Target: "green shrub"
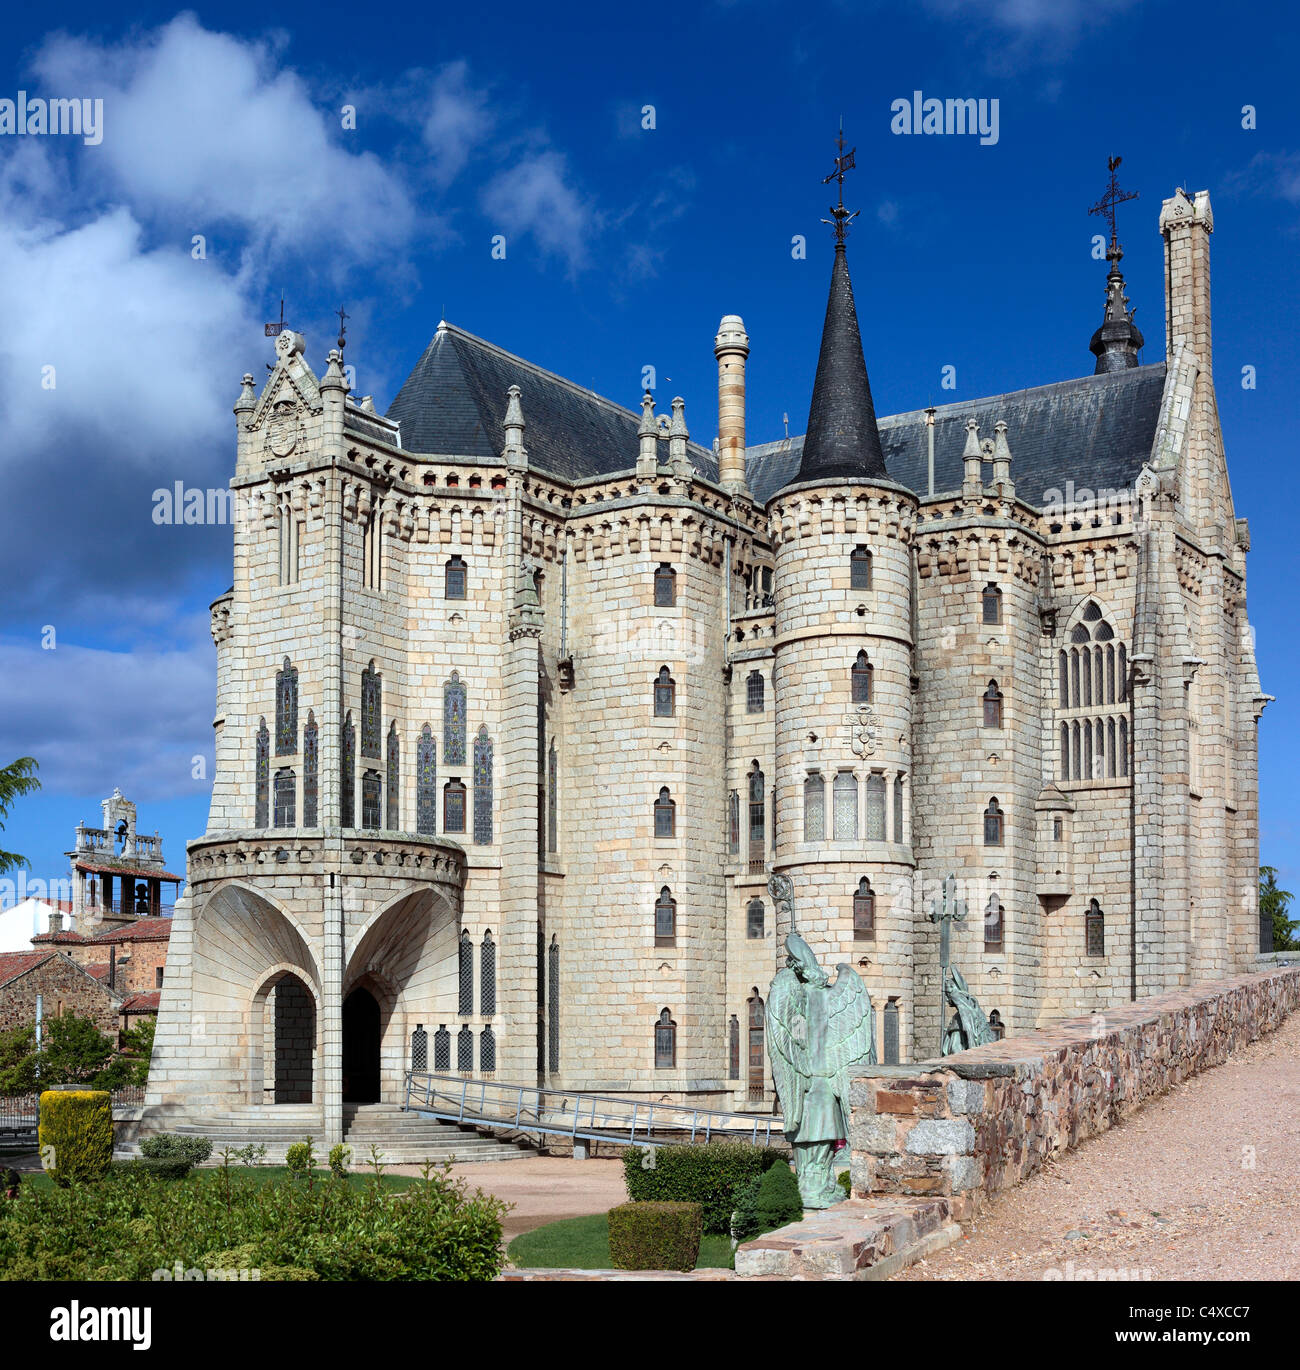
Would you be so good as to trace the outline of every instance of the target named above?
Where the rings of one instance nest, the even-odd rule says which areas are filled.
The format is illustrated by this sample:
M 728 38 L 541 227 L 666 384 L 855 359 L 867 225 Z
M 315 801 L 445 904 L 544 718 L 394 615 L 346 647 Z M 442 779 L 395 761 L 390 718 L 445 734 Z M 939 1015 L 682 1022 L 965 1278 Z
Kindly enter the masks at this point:
M 762 1231 L 769 1231 L 800 1219 L 803 1215 L 803 1206 L 796 1176 L 788 1164 L 782 1162 L 769 1168 L 762 1176 L 758 1186 L 755 1208 L 755 1212 Z
M 139 1145 L 143 1157 L 151 1159 L 185 1160 L 191 1165 L 201 1164 L 212 1156 L 213 1144 L 209 1138 L 179 1134 L 163 1133 L 144 1138 Z
M 106 1173 L 112 1160 L 113 1142 L 111 1100 L 108 1092 L 95 1090 L 47 1091 L 40 1096 L 38 1136 L 42 1165 L 58 1185 L 98 1179 Z
M 163 1180 L 177 1180 L 184 1179 L 194 1167 L 192 1162 L 180 1156 L 162 1156 L 137 1158 L 122 1162 L 114 1162 L 114 1170 L 136 1170 Z
M 345 1144 L 341 1143 L 336 1145 L 330 1150 L 328 1160 L 329 1167 L 334 1176 L 339 1179 L 346 1179 L 350 1160 L 352 1155 L 352 1148 Z
M 309 1136 L 303 1142 L 294 1144 L 286 1149 L 286 1167 L 294 1178 L 301 1179 L 308 1175 L 315 1167 L 316 1159 L 312 1140 Z
M 715 1142 L 653 1148 L 631 1147 L 624 1154 L 625 1182 L 629 1198 L 634 1201 L 691 1202 L 702 1204 L 705 1232 L 728 1233 L 736 1192 L 784 1157 L 780 1151 L 737 1142 Z
M 627 1270 L 693 1270 L 698 1259 L 703 1228 L 702 1207 L 699 1203 L 639 1201 L 616 1206 L 608 1212 L 609 1245 L 614 1267 Z
M 199 1267 L 205 1271 L 223 1272 L 215 1278 L 234 1279 L 256 1279 L 262 1282 L 315 1281 L 320 1278 L 315 1271 L 292 1266 L 268 1265 L 261 1262 L 255 1243 L 247 1243 L 231 1249 L 208 1252 L 199 1261 Z
M 846 1197 L 852 1197 L 851 1174 L 849 1170 L 840 1171 L 837 1177 L 837 1182 L 843 1190 Z

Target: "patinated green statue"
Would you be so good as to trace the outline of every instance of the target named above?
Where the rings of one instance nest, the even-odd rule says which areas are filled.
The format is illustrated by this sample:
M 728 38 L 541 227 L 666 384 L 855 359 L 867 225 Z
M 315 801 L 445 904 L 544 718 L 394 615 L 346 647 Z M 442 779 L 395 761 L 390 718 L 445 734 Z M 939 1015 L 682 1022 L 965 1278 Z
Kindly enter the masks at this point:
M 766 1010 L 766 1039 L 786 1137 L 792 1146 L 798 1183 L 805 1208 L 821 1210 L 845 1198 L 836 1180 L 834 1158 L 838 1145 L 847 1138 L 850 1080 L 861 1067 L 875 1063 L 874 1019 L 867 987 L 851 965 L 840 962 L 833 985 L 798 932 L 786 937 L 787 962 L 771 983 Z
M 954 967 L 949 967 L 945 973 L 944 988 L 945 997 L 955 1011 L 943 1036 L 942 1055 L 949 1055 L 995 1041 L 996 1036 L 978 1002 L 971 993 L 961 973 Z

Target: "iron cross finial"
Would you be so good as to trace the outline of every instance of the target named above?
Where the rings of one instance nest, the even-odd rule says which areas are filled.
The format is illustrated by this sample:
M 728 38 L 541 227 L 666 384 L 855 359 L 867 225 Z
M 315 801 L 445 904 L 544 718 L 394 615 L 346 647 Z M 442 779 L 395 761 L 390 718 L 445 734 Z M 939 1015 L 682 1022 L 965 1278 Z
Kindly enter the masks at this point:
M 346 343 L 346 319 L 351 317 L 345 313 L 344 309 L 341 305 L 337 312 L 340 322 L 340 331 L 337 342 L 340 351 L 344 350 Z
M 1109 183 L 1106 193 L 1097 203 L 1089 209 L 1089 213 L 1101 215 L 1108 220 L 1112 252 L 1118 247 L 1115 211 L 1118 204 L 1139 198 L 1138 192 L 1122 192 L 1118 185 L 1116 172 L 1123 159 L 1119 156 L 1110 156 L 1108 160 Z
M 845 210 L 843 199 L 843 188 L 844 172 L 855 168 L 854 156 L 856 149 L 852 148 L 845 152 L 841 117 L 837 146 L 837 155 L 835 159 L 835 169 L 823 179 L 823 184 L 828 184 L 834 179 L 838 184 L 838 205 L 831 207 L 832 220 L 821 220 L 825 223 L 834 225 L 837 246 L 845 242 L 848 223 L 858 215 L 859 211 L 849 212 Z

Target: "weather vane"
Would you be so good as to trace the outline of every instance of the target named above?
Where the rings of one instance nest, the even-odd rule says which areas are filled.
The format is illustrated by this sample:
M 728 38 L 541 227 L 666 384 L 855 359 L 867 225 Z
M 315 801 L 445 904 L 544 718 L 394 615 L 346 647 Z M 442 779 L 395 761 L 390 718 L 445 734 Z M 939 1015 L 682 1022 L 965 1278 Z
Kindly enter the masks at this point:
M 346 344 L 346 319 L 351 317 L 345 313 L 344 309 L 341 305 L 337 312 L 340 322 L 340 330 L 337 341 L 338 349 L 342 352 Z
M 856 149 L 852 148 L 846 153 L 844 149 L 843 129 L 841 117 L 835 162 L 835 170 L 823 179 L 823 184 L 828 184 L 834 179 L 838 184 L 838 205 L 830 208 L 834 220 L 823 219 L 822 223 L 833 224 L 837 246 L 843 244 L 847 233 L 847 224 L 857 217 L 859 211 L 847 212 L 843 202 L 843 187 L 844 173 L 855 167 L 854 156 Z
M 1106 194 L 1089 210 L 1089 214 L 1103 215 L 1107 220 L 1110 228 L 1110 248 L 1112 253 L 1118 249 L 1115 211 L 1118 204 L 1139 198 L 1138 193 L 1121 191 L 1118 185 L 1116 172 L 1123 159 L 1118 156 L 1110 156 L 1108 160 L 1109 182 Z
M 285 328 L 284 316 L 284 301 L 283 294 L 280 303 L 280 318 L 278 322 L 270 322 L 265 324 L 264 329 L 264 336 L 269 337 L 274 337 L 279 335 Z

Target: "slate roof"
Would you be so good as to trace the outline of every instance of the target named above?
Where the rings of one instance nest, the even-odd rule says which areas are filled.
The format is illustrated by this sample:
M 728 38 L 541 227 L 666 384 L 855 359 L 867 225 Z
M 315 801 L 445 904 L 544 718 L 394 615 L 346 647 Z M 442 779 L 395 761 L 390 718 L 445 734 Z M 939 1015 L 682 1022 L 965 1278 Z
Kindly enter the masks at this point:
M 1164 387 L 1166 367 L 1161 362 L 938 407 L 935 422 L 935 492 L 960 490 L 966 419 L 973 416 L 980 423 L 980 437 L 992 437 L 994 423 L 1005 419 L 1017 496 L 1040 507 L 1046 490 L 1055 487 L 1064 493 L 1069 479 L 1076 489 L 1121 489 L 1130 486 L 1152 449 Z M 927 441 L 924 409 L 880 418 L 878 424 L 888 478 L 921 494 L 927 489 Z M 803 440 L 801 436 L 747 448 L 747 479 L 754 497 L 761 503 L 798 478 Z
M 469 457 L 500 464 L 504 438 L 502 427 L 510 385 L 519 384 L 525 423 L 524 441 L 531 465 L 570 482 L 632 470 L 637 462 L 640 415 L 444 322 L 387 410 L 387 417 L 400 423 L 402 449 L 417 454 Z M 688 446 L 693 464 L 708 479 L 717 480 L 717 466 L 711 452 L 691 442 Z

